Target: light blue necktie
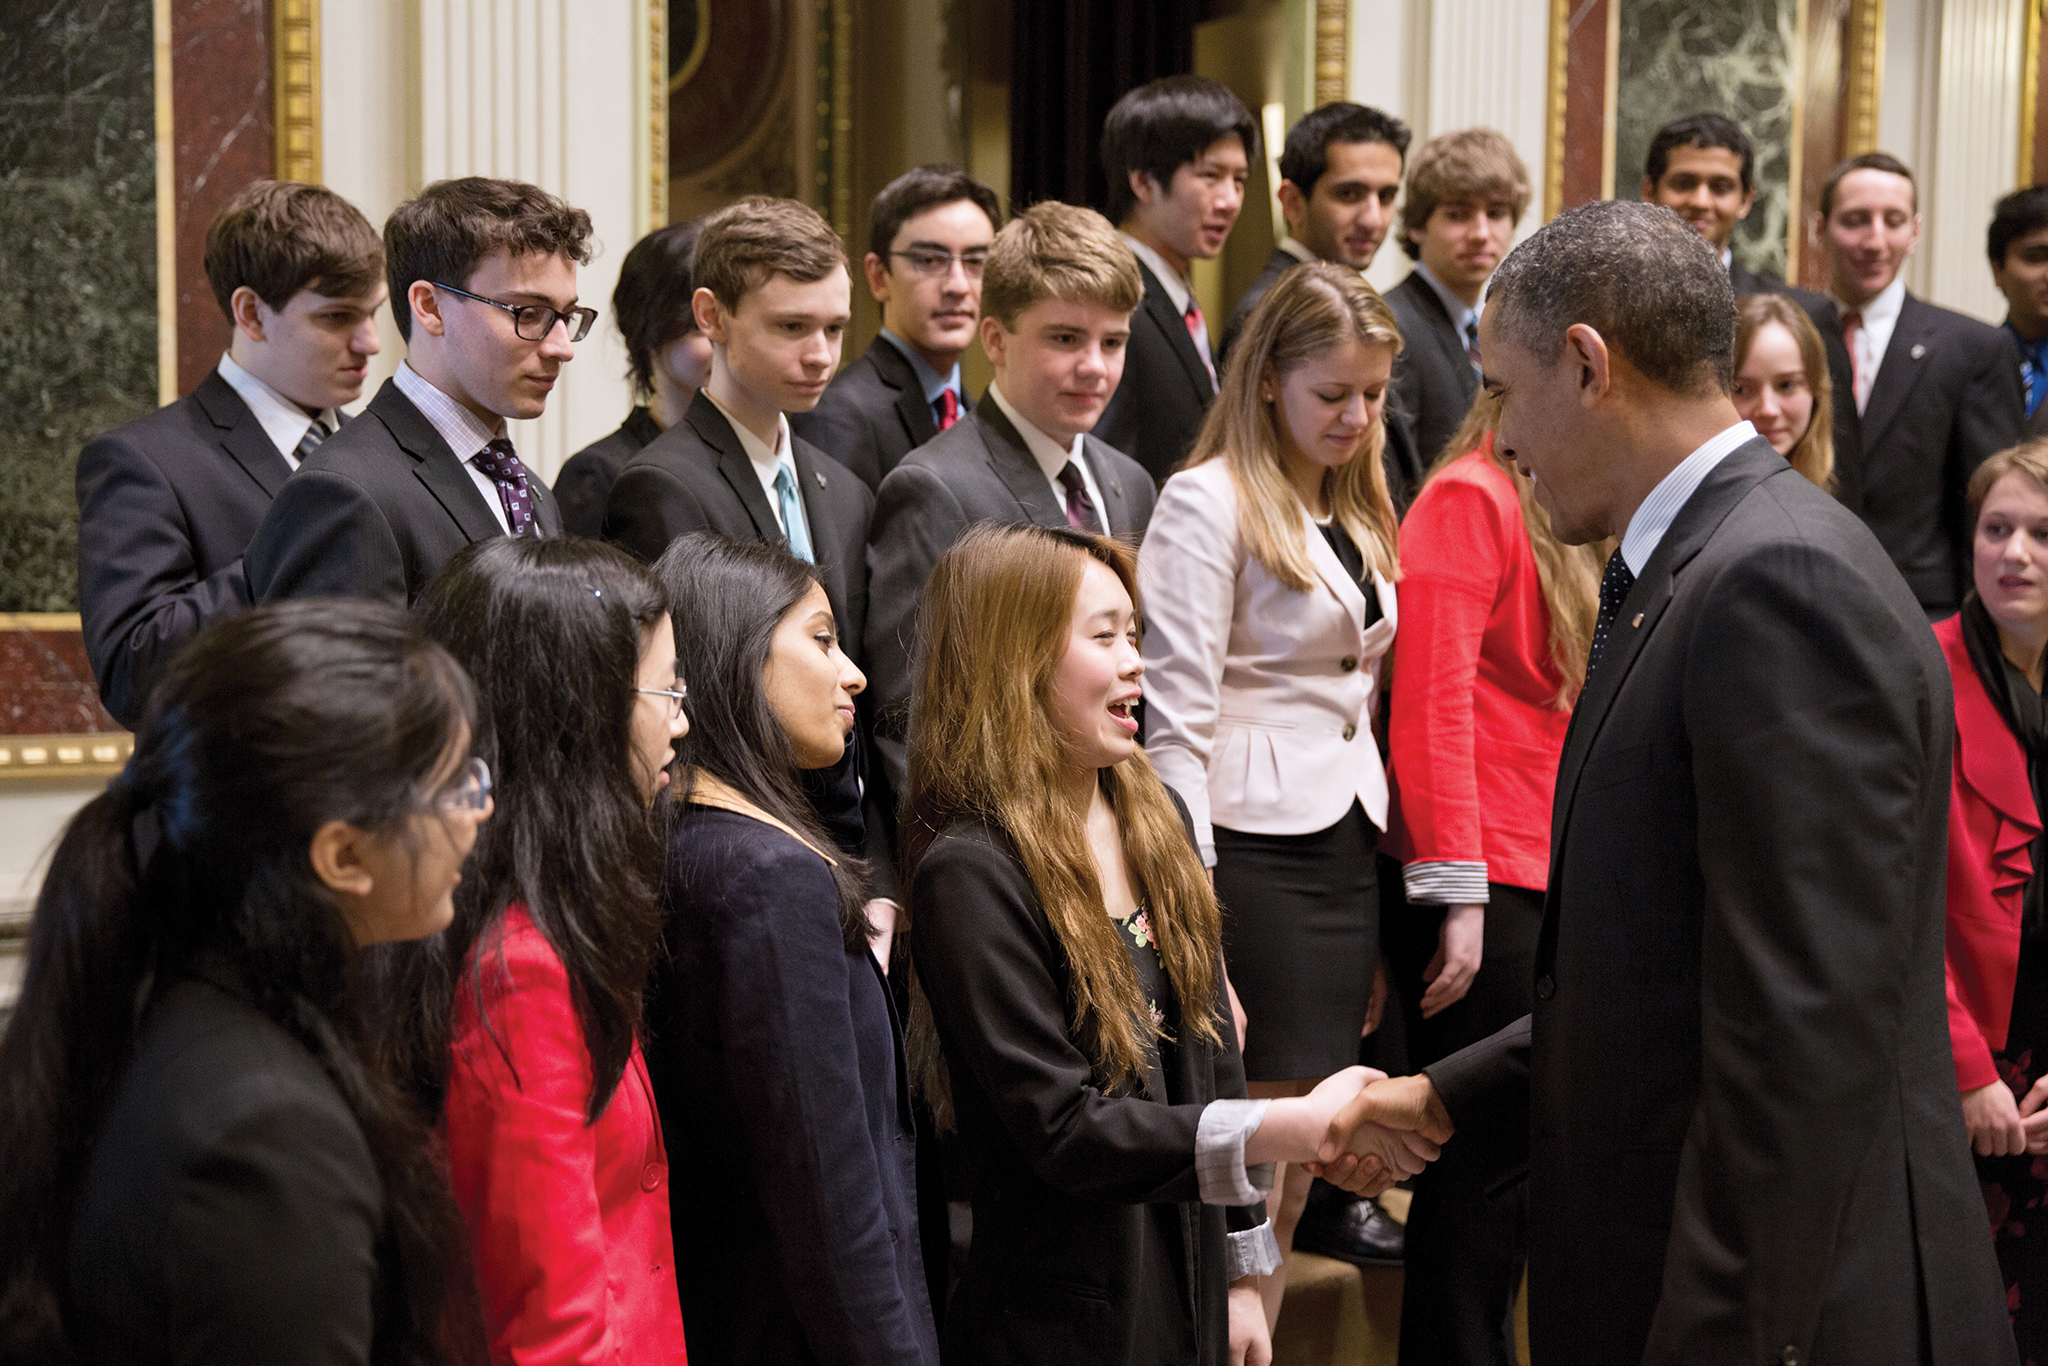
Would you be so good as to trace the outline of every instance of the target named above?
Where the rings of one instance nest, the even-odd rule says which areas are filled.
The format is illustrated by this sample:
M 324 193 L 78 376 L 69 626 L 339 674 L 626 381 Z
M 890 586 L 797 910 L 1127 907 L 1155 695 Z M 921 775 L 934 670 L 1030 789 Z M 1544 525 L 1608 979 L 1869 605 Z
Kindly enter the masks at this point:
M 780 513 L 791 553 L 807 563 L 814 563 L 814 557 L 793 473 L 786 463 L 777 466 L 775 485 L 780 506 Z

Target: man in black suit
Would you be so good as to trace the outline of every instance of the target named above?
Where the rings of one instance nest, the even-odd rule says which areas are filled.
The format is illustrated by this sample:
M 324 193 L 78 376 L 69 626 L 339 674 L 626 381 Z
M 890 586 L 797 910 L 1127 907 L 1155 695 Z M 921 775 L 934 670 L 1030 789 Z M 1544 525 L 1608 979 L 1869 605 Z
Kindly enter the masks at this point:
M 1412 443 L 1424 470 L 1438 458 L 1469 410 L 1479 386 L 1478 305 L 1491 275 L 1502 258 L 1532 194 L 1525 164 L 1502 133 L 1482 128 L 1439 135 L 1425 144 L 1410 167 L 1399 238 L 1403 250 L 1418 263 L 1415 270 L 1386 296 L 1406 343 L 1393 370 L 1392 397 L 1412 431 Z
M 1986 240 L 1994 282 L 2009 304 L 2003 328 L 2019 352 L 2025 417 L 2022 435 L 2029 439 L 2048 435 L 2048 359 L 2048 186 L 2035 186 L 2006 195 L 1997 203 Z
M 208 228 L 205 256 L 209 285 L 233 329 L 221 363 L 186 397 L 94 439 L 82 451 L 75 476 L 79 509 L 79 583 L 85 639 L 103 702 L 114 719 L 131 728 L 139 722 L 150 688 L 173 653 L 208 623 L 250 604 L 242 554 L 274 497 L 301 460 L 340 426 L 340 408 L 360 396 L 369 358 L 380 350 L 374 313 L 385 297 L 383 246 L 361 212 L 324 187 L 259 180 L 236 195 Z
M 519 460 L 506 433 L 505 421 L 540 417 L 559 372 L 597 315 L 576 305 L 577 266 L 589 260 L 590 217 L 535 186 L 513 181 L 469 178 L 436 182 L 394 210 L 384 227 L 387 275 L 408 357 L 356 420 L 312 455 L 284 486 L 258 529 L 246 555 L 249 584 L 255 600 L 324 596 L 369 597 L 407 607 L 418 599 L 445 561 L 471 542 L 502 534 L 560 534 L 560 512 L 543 482 Z
M 1123 376 L 1095 429 L 1095 436 L 1133 458 L 1161 483 L 1188 453 L 1217 389 L 1218 368 L 1203 315 L 1187 273 L 1193 260 L 1218 256 L 1240 212 L 1251 158 L 1259 154 L 1258 124 L 1240 100 L 1222 84 L 1204 77 L 1187 75 L 1161 78 L 1124 94 L 1107 116 L 1100 150 L 1108 184 L 1108 219 L 1119 224 L 1138 260 L 1146 294 L 1134 317 Z
M 1515 251 L 1495 278 L 1483 325 L 1487 385 L 1504 399 L 1497 444 L 1536 478 L 1537 497 L 1568 544 L 1619 535 L 1602 587 L 1590 667 L 1561 758 L 1533 1015 L 1415 1076 L 1376 1087 L 1343 1116 L 1411 1123 L 1475 1149 L 1504 1178 L 1526 1164 L 1530 1213 L 1530 1338 L 1535 1363 L 2012 1363 L 2016 1356 L 1957 1099 L 1944 990 L 1946 824 L 1954 725 L 1949 674 L 1918 607 L 1866 526 L 1775 456 L 1729 402 L 1735 309 L 1724 269 L 1707 244 L 1661 206 L 1603 202 L 1567 212 Z
M 1832 170 L 1822 190 L 1812 232 L 1829 265 L 1830 294 L 1788 290 L 1813 318 L 1828 348 L 1833 383 L 1837 469 L 1844 471 L 1844 500 L 1862 514 L 1932 620 L 1957 611 L 1969 584 L 1973 536 L 1965 492 L 1970 475 L 1984 459 L 2020 439 L 2024 409 L 2018 355 L 2007 333 L 1909 294 L 1900 273 L 1920 234 L 1916 187 L 1909 168 L 1881 151 L 1848 159 Z
M 1720 255 L 1736 296 L 1782 292 L 1785 283 L 1766 272 L 1753 272 L 1734 260 L 1731 241 L 1736 225 L 1747 217 L 1754 203 L 1754 146 L 1740 125 L 1722 115 L 1703 111 L 1674 120 L 1658 130 L 1648 148 L 1641 188 L 1641 200 L 1671 208 L 1706 239 Z
M 791 431 L 858 474 L 873 490 L 907 453 L 951 426 L 970 408 L 959 364 L 978 323 L 984 263 L 1001 214 L 995 193 L 954 166 L 934 164 L 913 168 L 884 187 L 872 204 L 870 249 L 864 260 L 867 285 L 884 312 L 882 330 L 865 352 L 840 372 L 812 411 L 790 415 Z

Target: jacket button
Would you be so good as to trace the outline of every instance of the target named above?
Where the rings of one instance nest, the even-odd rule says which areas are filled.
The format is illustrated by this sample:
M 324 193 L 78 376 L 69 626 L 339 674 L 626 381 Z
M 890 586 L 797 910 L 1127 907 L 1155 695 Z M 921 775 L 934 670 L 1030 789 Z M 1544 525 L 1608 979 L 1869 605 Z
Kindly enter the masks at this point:
M 1548 974 L 1538 977 L 1535 988 L 1538 999 L 1549 1000 L 1555 995 L 1555 986 L 1554 979 Z
M 1355 736 L 1358 727 L 1353 723 L 1347 723 L 1343 729 L 1342 734 L 1342 738 L 1347 742 L 1352 740 Z
M 662 1165 L 657 1163 L 650 1163 L 644 1167 L 641 1179 L 641 1183 L 643 1190 L 651 1192 L 659 1188 L 662 1180 L 663 1170 Z
M 1355 671 L 1358 666 L 1358 662 L 1355 656 L 1346 656 L 1341 659 L 1340 664 L 1340 670 L 1347 673 Z
M 1795 1345 L 1787 1345 L 1783 1350 L 1780 1358 L 1784 1366 L 1799 1366 L 1802 1356 Z

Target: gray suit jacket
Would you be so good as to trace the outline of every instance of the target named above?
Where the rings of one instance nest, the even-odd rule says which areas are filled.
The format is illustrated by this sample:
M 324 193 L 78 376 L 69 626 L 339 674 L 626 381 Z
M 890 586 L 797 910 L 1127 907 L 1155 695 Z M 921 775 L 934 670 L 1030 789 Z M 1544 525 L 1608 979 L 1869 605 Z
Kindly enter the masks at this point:
M 937 422 L 910 361 L 888 340 L 878 335 L 864 354 L 851 362 L 836 376 L 815 408 L 809 413 L 788 415 L 791 431 L 858 475 L 872 489 L 878 489 L 883 478 L 912 450 L 938 436 Z

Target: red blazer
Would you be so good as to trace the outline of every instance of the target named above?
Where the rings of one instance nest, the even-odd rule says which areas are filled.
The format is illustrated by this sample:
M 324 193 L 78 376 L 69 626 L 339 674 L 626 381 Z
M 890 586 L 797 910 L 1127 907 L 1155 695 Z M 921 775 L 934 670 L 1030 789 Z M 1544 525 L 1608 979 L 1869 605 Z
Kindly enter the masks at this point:
M 2016 982 L 2024 888 L 2032 870 L 2030 845 L 2042 828 L 2027 773 L 2026 757 L 1973 668 L 1957 614 L 1933 626 L 1952 672 L 1957 735 L 1952 771 L 1948 845 L 1946 971 L 1950 1027 L 1960 1090 L 1973 1090 L 2000 1080 L 1991 1055 L 2005 1043 Z
M 1562 679 L 1550 661 L 1551 620 L 1512 479 L 1481 452 L 1458 459 L 1429 480 L 1403 522 L 1400 537 L 1402 626 L 1392 652 L 1389 739 L 1393 799 L 1387 850 L 1403 862 L 1485 862 L 1487 881 L 1538 890 L 1547 886 L 1552 805 L 1559 761 L 1571 714 L 1555 705 Z
M 686 1356 L 673 1262 L 667 1160 L 645 1064 L 637 1042 L 618 1087 L 595 1124 L 585 1120 L 594 1075 L 563 965 L 521 905 L 514 904 L 471 956 L 483 955 L 484 1028 L 467 972 L 454 997 L 453 1054 L 445 1118 L 451 1184 L 471 1236 L 494 1363 L 683 1363 Z

